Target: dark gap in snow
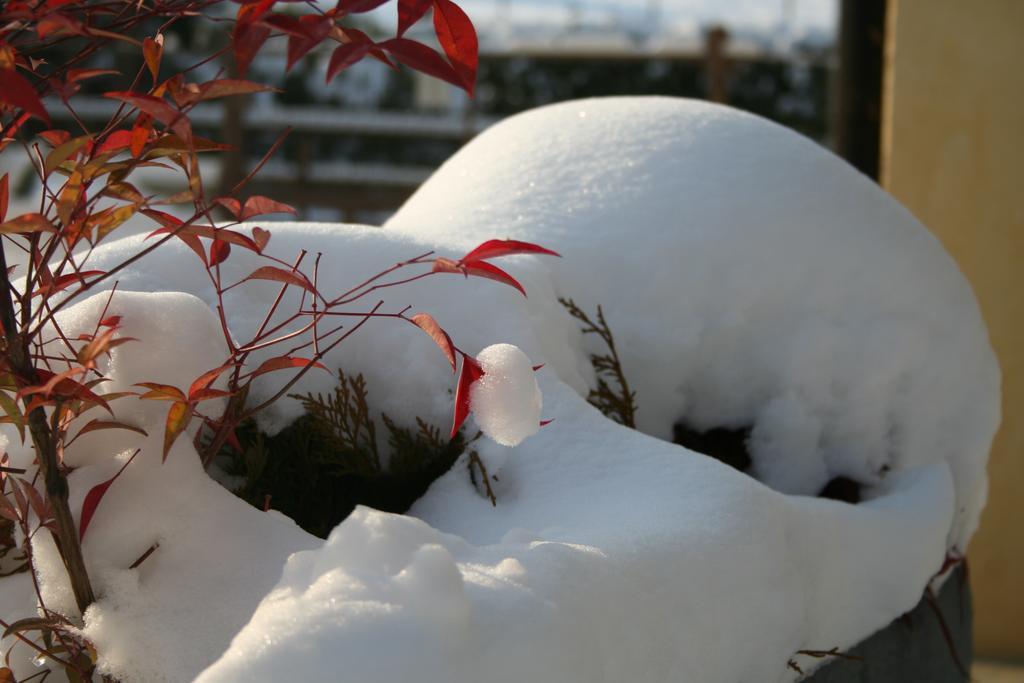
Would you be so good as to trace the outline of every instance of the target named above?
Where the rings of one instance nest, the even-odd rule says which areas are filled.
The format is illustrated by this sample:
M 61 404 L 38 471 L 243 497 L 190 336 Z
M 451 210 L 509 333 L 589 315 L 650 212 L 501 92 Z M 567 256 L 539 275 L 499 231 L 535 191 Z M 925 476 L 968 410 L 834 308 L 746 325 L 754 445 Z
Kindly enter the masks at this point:
M 712 457 L 742 472 L 748 472 L 752 462 L 746 444 L 751 432 L 747 427 L 735 429 L 720 427 L 703 431 L 699 431 L 681 422 L 676 422 L 673 426 L 673 442 L 686 448 Z
M 828 482 L 823 489 L 819 492 L 818 497 L 836 500 L 853 504 L 859 503 L 862 499 L 862 483 L 844 476 L 837 476 Z
M 344 447 L 325 433 L 314 417 L 307 413 L 274 436 L 259 433 L 251 423 L 238 430 L 246 454 L 237 454 L 230 474 L 243 477 L 246 483 L 235 493 L 257 507 L 263 507 L 269 496 L 269 507 L 289 517 L 309 533 L 325 539 L 332 529 L 347 518 L 358 504 L 386 512 L 405 513 L 426 491 L 432 482 L 450 469 L 468 444 L 461 432 L 452 440 L 432 446 L 414 438 L 404 438 L 401 443 L 391 442 L 391 457 L 388 466 L 380 467 L 370 461 L 361 449 Z M 409 430 L 399 429 L 400 437 L 412 434 Z
M 701 431 L 693 428 L 682 422 L 676 422 L 673 426 L 673 443 L 713 458 L 742 472 L 750 474 L 752 460 L 747 445 L 751 432 L 751 428 L 734 428 L 719 427 Z M 816 496 L 853 504 L 859 503 L 862 499 L 863 484 L 846 476 L 837 476 L 830 480 Z

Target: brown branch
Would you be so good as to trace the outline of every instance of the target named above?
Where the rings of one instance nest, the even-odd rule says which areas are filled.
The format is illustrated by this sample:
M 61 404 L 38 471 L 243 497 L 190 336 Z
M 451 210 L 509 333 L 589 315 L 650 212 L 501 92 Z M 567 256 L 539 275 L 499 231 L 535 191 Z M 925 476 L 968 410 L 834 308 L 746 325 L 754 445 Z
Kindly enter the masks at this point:
M 66 568 L 78 608 L 82 614 L 96 600 L 82 554 L 77 531 L 68 502 L 68 487 L 66 479 L 59 466 L 56 435 L 48 423 L 45 410 L 40 406 L 29 412 L 27 419 L 48 499 L 53 509 L 56 530 L 53 534 L 60 554 Z M 0 297 L 0 320 L 5 338 L 7 360 L 14 375 L 25 386 L 36 384 L 38 379 L 28 348 L 28 338 L 21 334 L 17 325 L 7 272 L 6 256 L 0 248 L 0 289 L 3 293 Z M 27 408 L 30 401 L 27 397 L 23 400 Z
M 939 605 L 934 592 L 930 586 L 925 590 L 925 601 L 933 613 L 937 620 L 942 635 L 952 659 L 959 672 L 963 675 L 966 680 L 970 680 L 970 675 L 968 670 L 960 658 L 956 646 L 953 636 Z
M 491 501 L 492 507 L 496 507 L 496 497 L 490 483 L 491 478 L 489 475 L 485 465 L 476 450 L 470 450 L 468 467 L 469 469 L 471 482 L 476 486 L 476 478 L 474 466 L 480 470 L 481 475 L 486 497 Z
M 803 650 L 799 650 L 795 653 L 815 658 L 833 657 L 853 661 L 864 661 L 864 657 L 850 654 L 839 651 L 837 646 L 829 650 L 813 650 L 809 649 Z
M 137 568 L 160 547 L 160 543 L 154 543 L 138 558 L 129 566 L 129 569 L 135 569 Z

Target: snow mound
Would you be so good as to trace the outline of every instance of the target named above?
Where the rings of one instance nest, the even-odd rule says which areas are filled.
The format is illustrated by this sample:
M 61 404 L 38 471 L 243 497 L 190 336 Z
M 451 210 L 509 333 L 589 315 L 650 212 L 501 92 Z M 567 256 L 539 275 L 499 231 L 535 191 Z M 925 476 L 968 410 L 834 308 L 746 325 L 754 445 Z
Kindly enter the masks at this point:
M 512 449 L 483 438 L 472 445 L 491 473 L 496 507 L 472 485 L 466 453 L 404 517 L 360 508 L 320 543 L 275 514 L 252 509 L 206 478 L 188 438 L 179 439 L 165 466 L 160 461 L 161 411 L 124 399 L 114 402 L 117 417 L 148 430 L 150 437 L 129 442 L 81 439 L 69 449 L 73 510 L 92 486 L 110 477 L 136 447 L 141 452 L 107 494 L 88 531 L 83 551 L 102 598 L 85 614 L 85 632 L 101 648 L 103 669 L 125 681 L 349 680 L 354 681 L 619 683 L 788 681 L 787 660 L 799 649 L 847 648 L 914 606 L 949 552 L 964 551 L 985 500 L 985 461 L 998 420 L 998 371 L 973 294 L 949 256 L 908 212 L 847 165 L 791 131 L 724 107 L 665 98 L 623 98 L 565 103 L 510 118 L 472 141 L 435 175 L 384 228 L 295 223 L 274 225 L 269 251 L 283 260 L 312 245 L 324 252 L 318 287 L 340 292 L 389 265 L 430 249 L 455 259 L 487 238 L 506 237 L 544 244 L 567 258 L 512 257 L 504 265 L 524 286 L 530 298 L 497 283 L 444 275 L 380 291 L 381 311 L 428 310 L 470 354 L 501 339 L 526 354 L 486 350 L 480 361 L 516 389 L 515 419 L 490 430 L 509 442 L 540 426 L 539 384 L 550 425 Z M 104 391 L 164 374 L 180 386 L 225 359 L 216 339 L 215 296 L 188 249 L 173 243 L 121 272 L 114 303 L 140 339 L 156 331 L 166 355 L 144 359 L 142 345 L 118 346 Z M 374 409 L 447 425 L 452 408 L 450 369 L 423 333 L 375 319 L 331 353 L 324 364 L 365 375 Z M 589 355 L 605 352 L 557 302 L 570 296 L 587 312 L 601 305 L 638 402 L 639 432 L 611 422 L 584 400 L 595 381 Z M 749 429 L 755 474 L 771 486 L 667 441 L 677 421 L 697 430 L 721 426 Z M 256 282 L 229 291 L 224 306 L 239 337 L 256 328 L 278 286 Z M 47 603 L 72 611 L 52 545 L 40 534 L 35 544 Z M 863 483 L 868 498 L 857 506 L 808 496 L 839 474 Z M 139 250 L 142 238 L 131 237 L 98 249 L 91 267 L 107 268 Z M 285 400 L 261 418 L 263 429 L 276 430 L 300 413 L 298 402 Z M 247 254 L 235 252 L 220 268 L 227 282 L 243 278 L 255 265 Z M 337 378 L 323 371 L 304 376 L 295 393 L 331 391 Z M 503 400 L 481 384 L 472 397 L 484 423 Z M 259 378 L 252 399 L 269 396 L 289 378 L 284 372 Z M 89 325 L 98 304 L 88 299 L 65 312 Z M 159 548 L 135 570 L 129 567 L 156 541 Z M 31 463 L 31 455 L 11 445 L 13 460 Z M 535 380 L 527 358 L 546 365 Z
M 554 371 L 539 375 L 547 412 L 557 423 L 511 450 L 481 441 L 478 454 L 499 470 L 494 509 L 467 481 L 463 460 L 435 484 L 410 512 L 443 533 L 388 534 L 390 547 L 371 575 L 396 581 L 422 550 L 454 560 L 463 581 L 440 590 L 470 616 L 419 627 L 418 599 L 389 587 L 368 599 L 348 560 L 324 549 L 301 560 L 338 567 L 341 576 L 327 600 L 344 607 L 323 618 L 302 619 L 300 598 L 280 593 L 263 604 L 223 658 L 200 677 L 201 681 L 244 681 L 255 675 L 315 677 L 344 661 L 349 680 L 635 682 L 793 680 L 785 662 L 797 649 L 847 648 L 914 606 L 949 552 L 962 552 L 975 526 L 985 495 L 984 463 L 998 420 L 998 371 L 974 298 L 955 265 L 922 226 L 878 188 L 824 150 L 771 123 L 712 104 L 643 98 L 570 102 L 519 115 L 491 129 L 457 153 L 385 227 L 390 239 L 412 238 L 457 254 L 494 235 L 541 243 L 571 257 L 553 266 L 533 257 L 519 258 L 514 273 L 528 282 L 529 301 L 503 300 L 502 317 L 516 320 L 520 344 Z M 586 344 L 550 294 L 572 297 L 588 311 L 601 304 L 639 400 L 641 428 L 667 438 L 677 420 L 699 429 L 721 426 L 748 427 L 756 473 L 779 492 L 705 457 L 610 422 L 580 398 L 593 383 Z M 865 484 L 868 500 L 858 505 L 806 497 L 840 474 Z M 341 524 L 356 536 L 399 523 L 390 515 L 366 511 Z M 311 575 L 305 582 L 281 584 L 294 596 L 305 595 L 323 580 Z
M 268 680 L 319 680 L 328 672 L 338 680 L 367 682 L 420 681 L 424 683 L 554 681 L 561 683 L 790 681 L 785 662 L 797 649 L 851 644 L 914 605 L 943 556 L 945 528 L 952 516 L 952 489 L 948 471 L 941 465 L 902 477 L 894 494 L 860 506 L 781 495 L 712 461 L 610 423 L 564 386 L 552 380 L 542 387 L 558 422 L 517 448 L 505 468 L 496 509 L 466 483 L 465 470 L 458 465 L 414 510 L 414 514 L 457 536 L 438 532 L 414 520 L 370 510 L 359 511 L 338 527 L 324 549 L 292 556 L 283 578 L 221 660 L 197 679 L 203 683 L 250 680 L 257 673 Z M 412 580 L 422 591 L 402 590 Z M 437 563 L 424 569 L 423 554 Z
M 539 430 L 542 404 L 542 396 L 536 380 L 530 359 L 516 346 L 509 344 L 495 344 L 483 349 L 476 357 L 484 372 L 483 376 L 470 386 L 470 401 L 474 419 L 484 434 L 502 446 L 514 447 Z
M 493 235 L 536 242 L 568 256 L 565 263 L 532 265 L 551 269 L 556 291 L 591 312 L 600 304 L 613 329 L 625 372 L 637 392 L 639 430 L 671 440 L 676 422 L 700 431 L 718 427 L 751 429 L 749 444 L 757 477 L 782 492 L 815 496 L 833 477 L 845 476 L 872 488 L 889 473 L 941 460 L 953 468 L 958 504 L 949 544 L 962 552 L 976 527 L 986 494 L 985 462 L 999 418 L 999 371 L 971 288 L 938 242 L 908 211 L 868 179 L 807 138 L 755 116 L 704 102 L 652 97 L 594 99 L 557 104 L 515 116 L 484 132 L 450 159 L 385 226 L 433 243 L 469 248 Z M 550 366 L 577 389 L 576 369 L 554 362 Z M 604 353 L 594 335 L 587 335 L 588 349 Z

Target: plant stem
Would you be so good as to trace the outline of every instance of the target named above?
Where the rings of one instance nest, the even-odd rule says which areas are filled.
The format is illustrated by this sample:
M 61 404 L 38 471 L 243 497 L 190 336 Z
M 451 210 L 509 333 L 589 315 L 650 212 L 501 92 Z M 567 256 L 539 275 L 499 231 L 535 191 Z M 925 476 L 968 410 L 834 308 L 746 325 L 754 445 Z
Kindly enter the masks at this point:
M 40 406 L 27 413 L 28 425 L 36 452 L 40 470 L 44 478 L 46 494 L 53 511 L 56 529 L 53 535 L 68 575 L 78 608 L 82 614 L 95 599 L 82 554 L 76 527 L 68 503 L 68 487 L 66 478 L 60 468 L 57 455 L 57 442 L 49 424 L 45 410 Z M 39 381 L 29 353 L 28 339 L 19 334 L 12 297 L 12 290 L 7 268 L 5 251 L 0 247 L 0 320 L 5 338 L 5 353 L 10 370 L 19 383 L 30 386 Z M 30 401 L 27 397 L 24 401 L 26 408 Z

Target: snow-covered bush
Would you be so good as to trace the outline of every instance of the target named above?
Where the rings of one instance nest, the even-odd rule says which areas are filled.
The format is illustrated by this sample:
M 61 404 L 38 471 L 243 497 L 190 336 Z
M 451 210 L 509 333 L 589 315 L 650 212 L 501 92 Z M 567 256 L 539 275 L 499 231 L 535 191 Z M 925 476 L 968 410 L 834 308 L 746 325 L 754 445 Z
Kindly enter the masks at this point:
M 264 197 L 204 196 L 195 152 L 217 147 L 193 135 L 187 117 L 198 100 L 260 88 L 231 78 L 204 84 L 160 76 L 161 40 L 153 27 L 132 88 L 111 93 L 128 108 L 103 132 L 76 137 L 45 130 L 30 147 L 44 190 L 39 212 L 0 218 L 5 258 L 0 313 L 3 329 L 4 482 L 1 569 L 30 562 L 33 570 L 0 578 L 0 614 L 29 615 L 2 638 L 15 676 L 32 677 L 37 653 L 72 677 L 99 674 L 127 681 L 346 680 L 621 682 L 791 680 L 794 653 L 847 647 L 910 608 L 965 552 L 985 499 L 985 459 L 998 419 L 998 371 L 975 301 L 955 265 L 922 226 L 878 188 L 820 148 L 776 126 L 722 107 L 664 98 L 611 99 L 567 103 L 511 118 L 464 147 L 383 228 L 279 223 L 272 234 L 246 218 L 286 208 Z M 451 419 L 451 372 L 457 372 L 451 435 L 473 421 L 497 440 L 476 440 L 403 516 L 359 507 L 322 542 L 272 510 L 258 510 L 225 490 L 207 471 L 243 424 L 272 439 L 338 389 L 336 368 L 365 381 L 380 415 L 420 416 L 429 427 Z M 374 43 L 335 22 L 382 1 L 341 1 L 334 11 L 298 19 L 270 12 L 270 1 L 239 4 L 231 43 L 241 67 L 275 30 L 287 34 L 293 58 L 320 40 L 338 40 L 335 68 L 359 56 L 394 57 L 466 85 L 476 45 L 447 0 L 400 2 L 400 31 L 430 7 L 449 60 L 397 39 Z M 29 117 L 45 118 L 43 90 L 72 98 L 77 80 L 103 75 L 41 64 L 23 42 L 112 40 L 110 3 L 6 3 L 18 23 L 1 23 L 5 145 L 29 141 Z M 668 440 L 677 428 L 746 432 L 753 479 Z M 131 174 L 154 162 L 181 168 L 188 215 L 180 216 L 131 185 Z M 858 483 L 864 496 L 857 506 L 813 497 L 838 476 Z M 157 234 L 106 238 L 133 220 L 153 221 Z M 554 268 L 536 242 L 574 253 L 571 262 Z M 558 426 L 520 441 L 539 428 L 542 409 Z M 222 225 L 208 219 L 217 205 L 234 220 Z M 351 438 L 353 450 L 375 453 L 363 437 Z M 515 277 L 490 262 L 508 255 Z M 127 15 L 153 7 L 126 2 Z M 395 321 L 386 334 L 364 332 Z
M 161 466 L 164 404 L 131 401 L 150 436 L 99 506 L 83 546 L 92 577 L 110 589 L 85 613 L 81 633 L 98 648 L 100 669 L 126 680 L 183 680 L 524 681 L 790 681 L 813 663 L 795 652 L 843 650 L 910 608 L 966 547 L 984 501 L 984 461 L 998 418 L 998 371 L 975 300 L 952 260 L 912 216 L 845 164 L 792 132 L 727 108 L 675 99 L 624 99 L 566 103 L 509 119 L 467 145 L 384 228 L 280 223 L 268 248 L 280 258 L 313 242 L 336 263 L 318 270 L 318 289 L 334 291 L 373 275 L 374 265 L 423 252 L 468 253 L 492 232 L 574 253 L 566 261 L 513 254 L 508 269 L 530 296 L 489 281 L 468 289 L 462 277 L 424 277 L 414 289 L 379 289 L 386 310 L 428 310 L 473 354 L 499 340 L 514 344 L 536 363 L 544 417 L 556 422 L 512 449 L 482 438 L 402 516 L 359 507 L 322 542 L 273 512 L 254 510 L 208 479 L 187 439 L 179 439 Z M 130 336 L 150 328 L 197 373 L 218 364 L 223 348 L 196 343 L 220 327 L 217 293 L 186 245 L 177 240 L 158 257 L 123 269 L 112 303 Z M 450 367 L 410 324 L 407 333 L 354 335 L 322 361 L 364 377 L 376 411 L 442 424 L 451 418 Z M 581 324 L 557 300 L 572 297 L 598 328 L 614 327 L 615 355 L 636 399 L 633 430 L 605 417 L 585 400 L 598 383 L 591 357 L 612 354 L 600 334 L 580 335 Z M 753 478 L 668 441 L 680 420 L 695 430 L 749 428 Z M 69 476 L 76 511 L 88 489 L 113 477 L 133 451 L 88 442 L 119 433 L 108 430 L 85 435 L 67 451 L 83 463 Z M 247 334 L 259 327 L 273 283 L 251 283 L 230 292 L 229 324 Z M 105 387 L 115 392 L 157 370 L 138 343 L 113 348 Z M 43 595 L 48 604 L 75 606 L 55 552 L 40 539 Z M 257 428 L 274 436 L 304 412 L 303 400 L 283 398 L 257 416 Z M 864 498 L 856 505 L 812 497 L 837 475 L 862 483 Z M 137 235 L 102 245 L 94 255 L 95 268 L 118 264 L 145 242 Z M 23 574 L 0 581 L 0 609 L 33 609 Z M 63 313 L 72 333 L 93 323 L 110 287 Z M 298 396 L 327 396 L 338 386 L 335 374 L 308 372 L 293 389 Z M 229 283 L 251 272 L 256 255 L 241 251 L 219 265 Z M 272 395 L 281 380 L 273 372 L 252 383 L 253 399 Z M 14 439 L 8 449 L 16 466 L 32 457 Z M 478 367 L 463 357 L 465 397 Z M 490 478 L 466 476 L 475 456 Z M 167 300 L 174 319 L 147 302 Z

